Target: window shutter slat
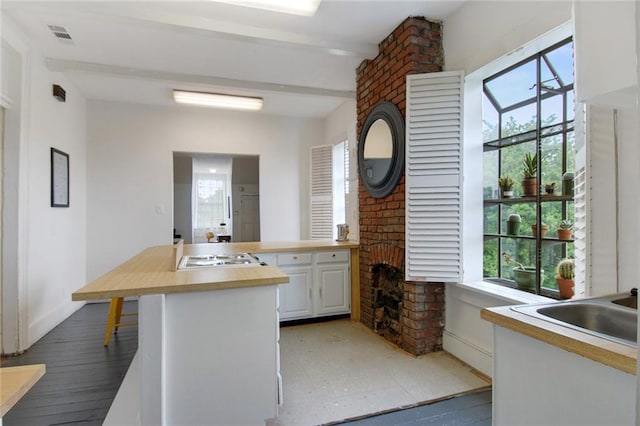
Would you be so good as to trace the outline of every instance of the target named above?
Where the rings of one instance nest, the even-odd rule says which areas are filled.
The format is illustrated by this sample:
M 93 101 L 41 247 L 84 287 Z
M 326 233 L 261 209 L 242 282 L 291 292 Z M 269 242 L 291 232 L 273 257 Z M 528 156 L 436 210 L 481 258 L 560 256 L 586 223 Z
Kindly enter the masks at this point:
M 406 278 L 413 281 L 459 282 L 462 274 L 462 237 L 461 233 L 462 213 L 461 207 L 462 117 L 463 72 L 443 72 L 407 76 L 406 183 Z
M 333 197 L 332 164 L 332 146 L 327 146 L 311 147 L 311 208 L 310 239 L 331 239 L 333 235 Z

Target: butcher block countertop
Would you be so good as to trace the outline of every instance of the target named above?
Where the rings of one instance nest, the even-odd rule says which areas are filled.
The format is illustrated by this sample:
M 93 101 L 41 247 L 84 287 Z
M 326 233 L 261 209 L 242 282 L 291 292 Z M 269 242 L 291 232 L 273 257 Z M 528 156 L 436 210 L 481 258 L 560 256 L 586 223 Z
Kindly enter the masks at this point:
M 101 277 L 83 287 L 72 294 L 72 301 L 98 300 L 121 297 L 217 290 L 266 285 L 284 284 L 289 282 L 289 277 L 276 267 L 267 266 L 215 267 L 176 271 L 176 265 L 182 255 L 209 254 L 259 253 L 341 249 L 356 249 L 359 244 L 351 242 L 338 242 L 330 240 L 311 240 L 307 241 L 281 242 L 215 243 L 210 244 L 174 245 L 157 246 L 148 248 Z
M 546 321 L 515 311 L 507 306 L 502 307 L 486 308 L 481 311 L 481 317 L 486 320 L 495 324 L 520 333 L 538 340 L 630 374 L 636 374 L 637 366 L 637 349 L 629 346 Z
M 26 394 L 45 373 L 46 368 L 44 364 L 34 364 L 30 365 L 0 368 L 0 419 Z

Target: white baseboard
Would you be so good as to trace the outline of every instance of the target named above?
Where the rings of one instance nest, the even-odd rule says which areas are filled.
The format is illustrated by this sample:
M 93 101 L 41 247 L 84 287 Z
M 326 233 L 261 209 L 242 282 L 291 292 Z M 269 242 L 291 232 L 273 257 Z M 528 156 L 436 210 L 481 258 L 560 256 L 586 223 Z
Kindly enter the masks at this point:
M 463 338 L 450 332 L 445 330 L 443 334 L 443 349 L 482 373 L 489 377 L 493 377 L 492 354 L 484 349 L 477 346 Z
M 27 346 L 22 349 L 27 349 L 67 318 L 84 306 L 85 302 L 70 302 L 65 303 L 63 307 L 57 306 L 56 307 L 29 324 L 28 331 L 28 339 Z

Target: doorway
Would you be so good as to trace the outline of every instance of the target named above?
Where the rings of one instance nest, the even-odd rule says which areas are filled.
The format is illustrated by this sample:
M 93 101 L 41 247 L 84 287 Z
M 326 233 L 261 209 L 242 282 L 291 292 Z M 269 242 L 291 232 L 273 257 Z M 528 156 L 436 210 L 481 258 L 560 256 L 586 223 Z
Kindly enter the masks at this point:
M 174 152 L 173 157 L 174 211 L 174 240 L 183 239 L 186 244 L 216 242 L 223 231 L 233 242 L 260 241 L 259 157 L 252 155 Z M 209 232 L 214 234 L 213 239 L 206 237 Z M 225 166 L 217 167 L 216 164 Z

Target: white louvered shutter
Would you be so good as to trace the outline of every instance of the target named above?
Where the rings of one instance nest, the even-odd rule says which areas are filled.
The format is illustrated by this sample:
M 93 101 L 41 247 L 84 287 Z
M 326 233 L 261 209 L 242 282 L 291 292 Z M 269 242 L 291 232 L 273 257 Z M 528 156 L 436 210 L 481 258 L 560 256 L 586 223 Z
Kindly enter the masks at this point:
M 333 207 L 332 174 L 332 145 L 326 146 L 311 147 L 311 224 L 311 239 L 331 239 L 333 235 Z
M 462 274 L 462 199 L 461 192 L 462 186 L 463 72 L 443 72 L 407 76 L 406 117 L 406 240 L 405 251 L 406 279 L 412 281 L 459 282 Z

